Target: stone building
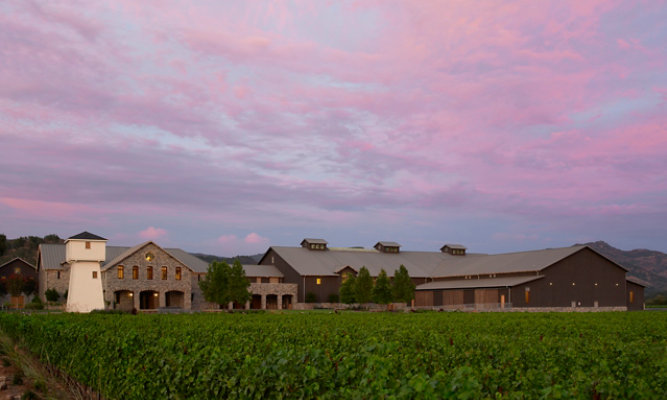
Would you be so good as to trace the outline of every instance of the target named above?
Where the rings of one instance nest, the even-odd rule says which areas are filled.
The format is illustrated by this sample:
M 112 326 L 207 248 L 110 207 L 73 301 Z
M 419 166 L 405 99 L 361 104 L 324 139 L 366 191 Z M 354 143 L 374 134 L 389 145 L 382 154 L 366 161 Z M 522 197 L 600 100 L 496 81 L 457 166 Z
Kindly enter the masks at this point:
M 46 289 L 55 289 L 70 302 L 71 293 L 87 293 L 82 296 L 87 299 L 96 296 L 86 291 L 101 282 L 103 304 L 96 308 L 146 311 L 159 309 L 202 310 L 219 308 L 214 304 L 206 302 L 198 283 L 205 278 L 208 267 L 206 262 L 178 248 L 163 248 L 151 241 L 131 247 L 117 246 L 106 246 L 106 239 L 86 232 L 68 238 L 65 244 L 43 244 L 39 246 L 37 270 L 39 281 L 39 295 L 44 301 Z M 237 308 L 270 309 L 290 308 L 296 301 L 296 285 L 283 282 L 283 274 L 274 266 L 244 265 L 246 276 L 251 283 L 249 289 L 254 297 L 246 304 L 236 306 Z M 72 271 L 80 267 L 82 261 L 86 261 L 86 271 L 77 274 L 82 283 L 72 285 Z M 81 310 L 72 308 L 71 311 L 90 311 L 90 306 L 80 306 Z M 89 270 L 91 263 L 96 263 L 97 270 Z M 77 251 L 67 250 L 74 245 Z M 82 302 L 80 295 L 76 295 L 78 302 Z

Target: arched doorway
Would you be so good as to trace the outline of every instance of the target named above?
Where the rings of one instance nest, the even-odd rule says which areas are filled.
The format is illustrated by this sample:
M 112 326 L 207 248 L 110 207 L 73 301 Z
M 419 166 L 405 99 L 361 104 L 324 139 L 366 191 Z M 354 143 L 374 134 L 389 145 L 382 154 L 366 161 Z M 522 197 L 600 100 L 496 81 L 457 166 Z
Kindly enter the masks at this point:
M 282 308 L 285 309 L 292 309 L 292 295 L 286 294 L 282 296 Z
M 251 305 L 251 309 L 261 309 L 261 295 L 253 295 L 252 298 Z
M 140 310 L 150 310 L 157 309 L 159 304 L 159 292 L 149 290 L 140 292 Z
M 279 296 L 272 294 L 266 296 L 266 309 L 277 309 L 278 307 L 277 301 L 278 297 Z
M 184 293 L 181 291 L 170 291 L 166 292 L 166 307 L 177 308 L 183 308 L 184 306 Z
M 114 292 L 114 296 L 115 302 L 114 308 L 119 310 L 126 311 L 132 311 L 134 308 L 134 292 L 127 290 L 119 290 Z

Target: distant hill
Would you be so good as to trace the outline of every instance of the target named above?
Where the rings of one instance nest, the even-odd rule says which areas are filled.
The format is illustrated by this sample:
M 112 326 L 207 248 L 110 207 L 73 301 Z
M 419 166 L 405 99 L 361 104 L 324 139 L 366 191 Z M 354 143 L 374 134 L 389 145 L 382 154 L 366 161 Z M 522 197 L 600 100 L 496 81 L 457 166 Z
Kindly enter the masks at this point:
M 209 263 L 216 261 L 224 261 L 229 264 L 233 263 L 237 258 L 243 264 L 257 264 L 263 255 L 262 253 L 253 255 L 240 255 L 233 257 L 224 257 L 206 254 L 198 253 L 189 253 Z
M 48 243 L 64 243 L 64 240 L 57 235 L 53 234 L 45 236 L 44 238 L 35 236 L 20 237 L 15 239 L 7 239 L 4 234 L 0 234 L 0 264 L 4 264 L 6 262 L 18 257 L 36 266 L 37 251 L 39 244 Z
M 657 251 L 645 249 L 636 249 L 627 251 L 618 249 L 603 241 L 584 243 L 600 253 L 623 266 L 629 270 L 628 274 L 641 279 L 651 284 L 651 286 L 646 288 L 646 296 L 649 297 L 659 293 L 667 292 L 667 254 Z

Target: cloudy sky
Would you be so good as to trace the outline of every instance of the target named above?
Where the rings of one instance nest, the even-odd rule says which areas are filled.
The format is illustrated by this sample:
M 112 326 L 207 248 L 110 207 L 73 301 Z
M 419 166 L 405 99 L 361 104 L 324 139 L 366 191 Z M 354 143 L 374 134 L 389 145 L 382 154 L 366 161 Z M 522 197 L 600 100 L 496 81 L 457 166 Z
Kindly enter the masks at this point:
M 107 1 L 0 1 L 0 231 L 11 237 L 55 233 L 65 237 L 87 230 L 110 239 L 110 244 L 133 245 L 145 240 L 189 250 L 229 256 L 262 252 L 270 245 L 296 245 L 305 237 L 322 237 L 333 246 L 371 246 L 378 240 L 396 240 L 407 250 L 436 250 L 444 243 L 463 243 L 473 252 L 498 252 L 561 246 L 602 239 L 624 249 L 642 247 L 667 251 L 667 7 L 666 1 L 346 1 Z

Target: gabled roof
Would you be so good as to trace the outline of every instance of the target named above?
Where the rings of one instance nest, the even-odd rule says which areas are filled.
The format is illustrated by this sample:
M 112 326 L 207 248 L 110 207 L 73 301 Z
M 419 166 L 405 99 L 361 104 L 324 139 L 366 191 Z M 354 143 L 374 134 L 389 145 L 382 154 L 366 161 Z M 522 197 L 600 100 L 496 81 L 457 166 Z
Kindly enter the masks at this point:
M 103 240 L 105 241 L 108 240 L 104 238 L 86 231 L 83 232 L 68 238 L 67 240 L 73 239 L 90 240 Z
M 272 265 L 243 265 L 244 270 L 246 277 L 284 277 L 283 273 L 274 266 Z
M 637 285 L 644 287 L 648 287 L 651 286 L 648 282 L 636 277 L 632 276 L 626 276 L 626 281 L 630 282 Z
M 327 241 L 323 239 L 313 238 L 307 238 L 303 239 L 301 243 L 307 242 L 305 243 L 320 244 L 325 244 L 325 246 L 328 242 Z
M 462 250 L 466 250 L 466 247 L 460 244 L 446 244 L 442 246 L 441 250 L 445 248 L 458 249 Z
M 529 276 L 518 276 L 491 278 L 475 279 L 463 279 L 439 281 L 431 282 L 419 285 L 414 290 L 458 289 L 469 288 L 492 288 L 511 287 L 543 278 L 543 275 L 533 275 Z
M 1 269 L 7 265 L 14 262 L 18 260 L 19 261 L 34 269 L 36 269 L 36 267 L 23 259 L 19 257 L 15 257 L 15 258 L 8 261 L 0 265 L 0 269 Z
M 384 247 L 399 247 L 401 246 L 399 243 L 391 241 L 380 241 L 376 243 L 376 247 L 378 244 Z
M 40 244 L 39 248 L 40 268 L 47 269 L 63 269 L 62 264 L 65 262 L 66 248 L 65 244 Z M 206 273 L 208 267 L 208 263 L 178 248 L 161 248 L 171 256 L 195 272 L 200 273 Z M 131 247 L 121 246 L 106 246 L 106 259 L 103 265 L 103 269 L 121 261 L 152 241 L 146 242 L 139 245 Z

